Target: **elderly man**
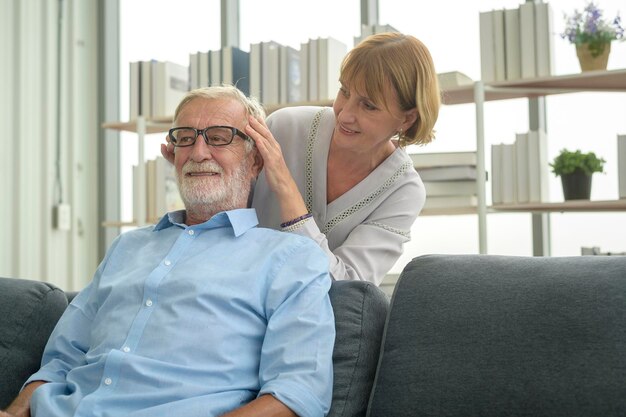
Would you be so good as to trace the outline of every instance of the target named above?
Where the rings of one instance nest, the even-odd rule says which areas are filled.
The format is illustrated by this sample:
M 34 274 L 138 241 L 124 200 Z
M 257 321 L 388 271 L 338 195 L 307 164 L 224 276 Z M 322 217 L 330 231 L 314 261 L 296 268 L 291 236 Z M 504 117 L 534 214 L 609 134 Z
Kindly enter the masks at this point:
M 322 416 L 328 412 L 331 398 L 334 320 L 328 296 L 330 281 L 327 257 L 312 240 L 293 234 L 258 228 L 255 210 L 247 208 L 252 184 L 263 165 L 252 142 L 243 132 L 250 117 L 263 117 L 263 109 L 233 87 L 211 87 L 190 92 L 178 106 L 169 138 L 175 145 L 175 169 L 185 210 L 169 213 L 156 225 L 121 234 L 112 245 L 91 282 L 72 302 L 56 327 L 46 347 L 40 370 L 29 378 L 19 396 L 2 416 L 119 416 Z

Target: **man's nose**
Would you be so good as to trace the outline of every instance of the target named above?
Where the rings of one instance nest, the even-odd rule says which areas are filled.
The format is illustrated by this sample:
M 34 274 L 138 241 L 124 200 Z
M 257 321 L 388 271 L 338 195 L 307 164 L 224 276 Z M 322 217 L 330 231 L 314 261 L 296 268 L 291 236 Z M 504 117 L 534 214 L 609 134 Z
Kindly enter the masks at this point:
M 212 159 L 212 147 L 207 144 L 202 133 L 199 133 L 196 138 L 196 140 L 192 148 L 191 158 L 195 161 L 198 162 L 209 159 Z

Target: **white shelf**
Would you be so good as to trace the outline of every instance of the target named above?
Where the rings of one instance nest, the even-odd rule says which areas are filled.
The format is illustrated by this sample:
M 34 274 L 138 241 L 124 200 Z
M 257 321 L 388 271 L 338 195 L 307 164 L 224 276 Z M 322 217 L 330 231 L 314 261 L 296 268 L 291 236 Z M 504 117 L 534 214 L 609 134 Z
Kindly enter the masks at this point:
M 533 98 L 559 94 L 565 94 L 577 92 L 626 92 L 626 69 L 598 71 L 592 71 L 566 75 L 536 78 L 484 84 L 485 94 L 484 101 L 504 100 L 522 98 Z M 474 94 L 475 89 L 474 85 L 453 88 L 443 91 L 442 96 L 444 104 L 450 105 L 475 103 Z
M 472 85 L 451 88 L 442 92 L 443 104 L 450 105 L 473 103 L 476 110 L 476 130 L 477 174 L 478 178 L 484 178 L 486 170 L 485 163 L 484 118 L 484 103 L 490 101 L 525 98 L 529 99 L 559 94 L 587 92 L 626 92 L 626 69 L 582 72 L 581 73 L 493 83 L 477 81 Z M 626 200 L 608 201 L 571 201 L 560 203 L 517 204 L 490 206 L 486 205 L 485 182 L 477 182 L 477 194 L 478 206 L 474 208 L 456 209 L 459 214 L 469 214 L 473 211 L 478 217 L 479 253 L 487 253 L 487 239 L 486 218 L 488 212 L 521 212 L 536 213 L 614 211 L 626 211 Z M 437 215 L 437 211 L 423 214 Z M 451 215 L 456 210 L 450 209 Z

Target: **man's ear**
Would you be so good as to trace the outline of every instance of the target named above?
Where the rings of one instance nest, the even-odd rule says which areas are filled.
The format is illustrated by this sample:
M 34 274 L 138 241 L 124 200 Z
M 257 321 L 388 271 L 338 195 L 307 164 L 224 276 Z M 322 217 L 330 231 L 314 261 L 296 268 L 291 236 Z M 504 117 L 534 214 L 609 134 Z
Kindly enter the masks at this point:
M 252 173 L 255 178 L 259 175 L 264 165 L 264 162 L 261 156 L 259 151 L 255 147 L 252 151 L 253 155 L 252 157 L 254 158 L 251 170 L 252 170 Z

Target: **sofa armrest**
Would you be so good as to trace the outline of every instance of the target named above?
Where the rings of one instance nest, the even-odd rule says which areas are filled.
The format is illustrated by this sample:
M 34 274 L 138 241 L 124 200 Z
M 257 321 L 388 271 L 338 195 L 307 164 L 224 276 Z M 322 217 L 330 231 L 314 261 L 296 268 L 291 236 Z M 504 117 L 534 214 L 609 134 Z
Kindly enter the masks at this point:
M 0 409 L 4 409 L 17 395 L 21 387 L 28 377 L 39 369 L 43 350 L 48 339 L 56 323 L 68 304 L 65 292 L 51 284 L 37 281 L 7 278 L 0 278 Z

